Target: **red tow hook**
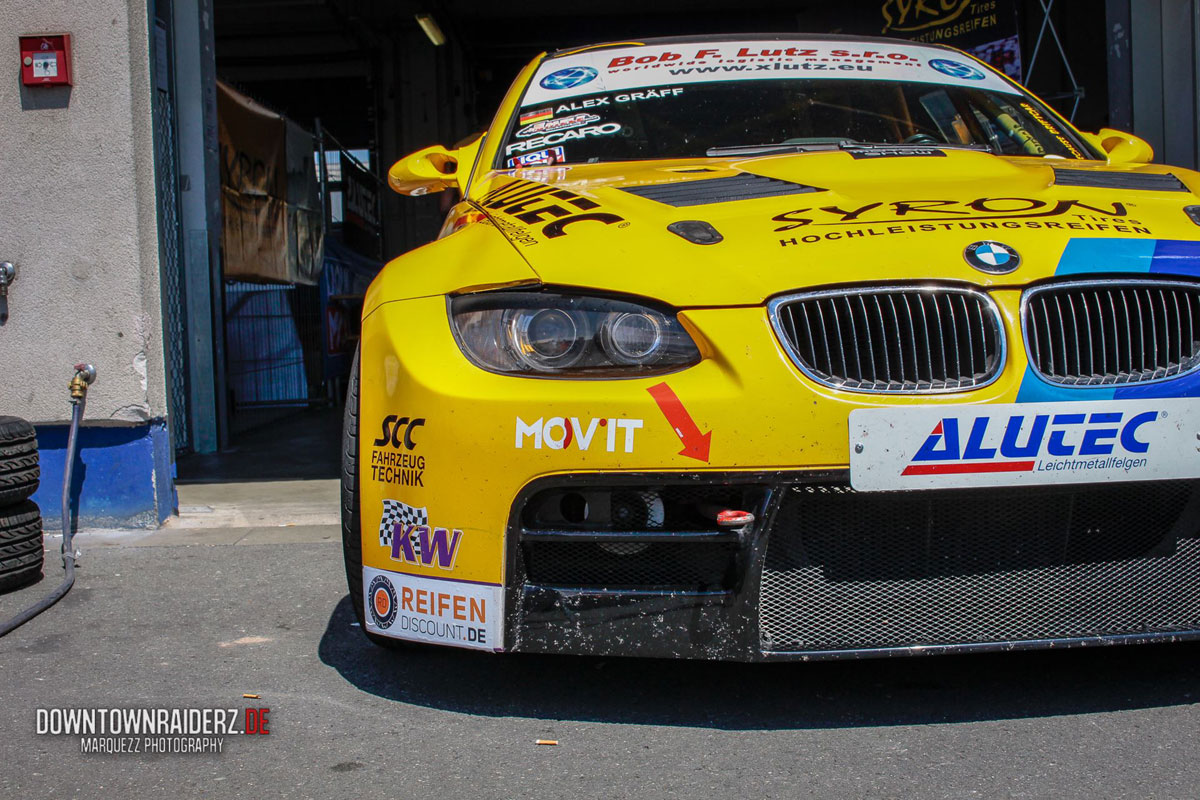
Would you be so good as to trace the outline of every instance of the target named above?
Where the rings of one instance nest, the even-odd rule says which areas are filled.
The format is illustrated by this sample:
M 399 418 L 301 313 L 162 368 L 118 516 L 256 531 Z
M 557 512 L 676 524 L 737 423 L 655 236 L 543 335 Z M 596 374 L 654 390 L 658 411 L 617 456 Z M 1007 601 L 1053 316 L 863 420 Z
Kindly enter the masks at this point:
M 748 526 L 755 521 L 755 517 L 753 513 L 741 510 L 729 509 L 719 510 L 716 516 L 716 522 L 719 527 L 735 528 Z

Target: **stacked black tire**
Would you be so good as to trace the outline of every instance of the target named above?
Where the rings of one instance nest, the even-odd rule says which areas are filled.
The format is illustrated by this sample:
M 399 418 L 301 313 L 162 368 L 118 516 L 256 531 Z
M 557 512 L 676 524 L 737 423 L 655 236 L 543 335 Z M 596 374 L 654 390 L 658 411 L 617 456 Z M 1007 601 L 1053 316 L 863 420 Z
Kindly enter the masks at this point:
M 41 579 L 44 561 L 42 522 L 39 508 L 30 498 L 39 486 L 40 468 L 35 428 L 25 420 L 9 416 L 0 416 L 0 592 L 16 589 Z

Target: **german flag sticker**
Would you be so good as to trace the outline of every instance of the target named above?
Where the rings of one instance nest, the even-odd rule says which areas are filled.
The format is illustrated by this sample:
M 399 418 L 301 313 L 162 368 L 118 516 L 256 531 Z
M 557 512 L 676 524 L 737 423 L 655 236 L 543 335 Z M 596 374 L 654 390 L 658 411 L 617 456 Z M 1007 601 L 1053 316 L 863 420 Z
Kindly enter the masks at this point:
M 519 125 L 524 126 L 539 121 L 548 120 L 553 118 L 553 108 L 549 107 L 538 110 L 527 112 L 521 115 L 519 119 Z

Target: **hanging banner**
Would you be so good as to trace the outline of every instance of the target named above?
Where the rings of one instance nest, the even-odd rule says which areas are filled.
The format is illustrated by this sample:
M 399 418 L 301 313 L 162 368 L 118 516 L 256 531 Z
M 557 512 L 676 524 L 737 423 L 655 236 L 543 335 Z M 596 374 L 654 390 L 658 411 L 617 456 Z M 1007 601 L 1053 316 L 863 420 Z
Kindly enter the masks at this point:
M 378 185 L 374 177 L 343 152 L 340 157 L 343 193 L 343 240 L 345 244 L 360 254 L 373 259 L 381 259 L 381 244 L 378 197 Z
M 322 234 L 320 204 L 312 158 L 312 137 L 283 117 L 218 81 L 217 102 L 223 224 L 222 229 L 223 274 L 226 278 L 258 282 L 317 284 L 322 263 Z
M 228 278 L 285 282 L 289 280 L 285 191 L 286 187 L 284 126 L 282 117 L 218 81 L 217 101 L 223 226 L 222 231 L 223 273 Z
M 882 35 L 908 39 L 923 43 L 942 44 L 964 50 L 1016 80 L 1022 80 L 1022 70 L 1016 0 L 881 0 L 880 13 Z
M 323 265 L 323 239 L 322 210 L 319 184 L 314 159 L 315 145 L 313 136 L 302 128 L 286 119 L 286 149 L 288 232 L 288 255 L 299 283 L 316 284 Z

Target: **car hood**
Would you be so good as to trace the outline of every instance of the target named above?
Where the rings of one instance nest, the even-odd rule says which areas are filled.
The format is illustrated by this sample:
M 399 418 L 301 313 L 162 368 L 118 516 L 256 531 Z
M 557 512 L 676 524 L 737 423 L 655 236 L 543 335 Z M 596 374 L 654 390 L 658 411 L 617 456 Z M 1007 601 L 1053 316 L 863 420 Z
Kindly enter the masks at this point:
M 654 297 L 681 307 L 759 304 L 774 295 L 821 285 L 939 279 L 993 286 L 1022 285 L 1063 272 L 1066 259 L 1071 272 L 1146 271 L 1149 265 L 1126 259 L 1132 253 L 1152 258 L 1157 242 L 1200 239 L 1200 229 L 1182 210 L 1197 202 L 1200 175 L 1183 169 L 1153 165 L 1110 167 L 1102 162 L 1000 157 L 979 151 L 897 148 L 857 153 L 838 151 L 741 158 L 555 166 L 487 174 L 472 193 L 473 203 L 514 246 L 542 282 Z M 969 265 L 963 251 L 980 241 L 998 241 L 1019 253 L 1019 266 L 1005 274 L 989 274 Z M 683 220 L 708 224 L 691 227 L 691 240 L 668 229 Z M 1068 257 L 1069 253 L 1119 252 L 1118 259 Z M 720 242 L 703 243 L 707 229 L 719 233 Z

